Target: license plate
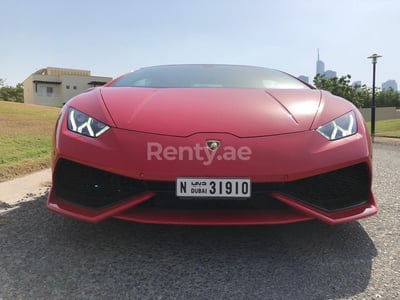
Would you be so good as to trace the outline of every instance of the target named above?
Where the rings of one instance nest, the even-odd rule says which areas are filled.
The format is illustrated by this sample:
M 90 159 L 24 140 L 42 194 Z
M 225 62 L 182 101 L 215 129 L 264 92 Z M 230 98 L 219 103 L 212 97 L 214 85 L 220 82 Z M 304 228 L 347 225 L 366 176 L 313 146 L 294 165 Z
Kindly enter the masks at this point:
M 246 178 L 177 178 L 176 183 L 176 194 L 178 197 L 211 198 L 249 198 L 251 195 L 251 183 L 250 179 Z

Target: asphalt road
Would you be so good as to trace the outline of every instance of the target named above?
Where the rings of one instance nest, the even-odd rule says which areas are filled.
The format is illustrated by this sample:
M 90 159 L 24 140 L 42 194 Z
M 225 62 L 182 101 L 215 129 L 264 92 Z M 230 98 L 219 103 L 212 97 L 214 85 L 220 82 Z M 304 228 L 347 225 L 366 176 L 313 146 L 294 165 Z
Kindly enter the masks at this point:
M 0 216 L 0 299 L 203 299 L 400 299 L 400 231 L 399 227 L 400 197 L 400 144 L 386 144 L 376 143 L 374 155 L 374 190 L 378 200 L 380 211 L 378 215 L 358 222 L 332 227 L 315 221 L 289 225 L 246 227 L 202 227 L 145 225 L 112 220 L 95 225 L 80 222 L 51 213 L 45 207 L 45 196 L 40 197 Z

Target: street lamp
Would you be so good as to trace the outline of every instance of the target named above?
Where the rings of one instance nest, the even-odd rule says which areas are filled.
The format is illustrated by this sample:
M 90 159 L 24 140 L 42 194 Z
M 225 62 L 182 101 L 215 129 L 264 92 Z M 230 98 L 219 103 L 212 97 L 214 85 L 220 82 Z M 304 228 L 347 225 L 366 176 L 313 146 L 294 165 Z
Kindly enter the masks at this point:
M 372 54 L 372 55 L 368 57 L 368 59 L 372 59 L 373 69 L 373 83 L 372 94 L 371 113 L 371 133 L 372 139 L 374 142 L 375 130 L 375 111 L 376 107 L 375 98 L 375 78 L 377 59 L 381 57 L 383 57 L 377 54 Z

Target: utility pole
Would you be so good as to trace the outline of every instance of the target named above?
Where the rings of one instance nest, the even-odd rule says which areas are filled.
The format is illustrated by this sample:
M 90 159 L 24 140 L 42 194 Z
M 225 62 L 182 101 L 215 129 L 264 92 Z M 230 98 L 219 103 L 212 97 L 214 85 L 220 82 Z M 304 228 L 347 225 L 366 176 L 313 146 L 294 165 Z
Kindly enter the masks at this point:
M 373 81 L 372 94 L 371 113 L 371 131 L 372 141 L 374 141 L 375 133 L 375 111 L 376 107 L 375 96 L 375 79 L 376 69 L 377 59 L 381 57 L 383 57 L 377 54 L 372 54 L 372 55 L 368 57 L 368 59 L 372 59 L 373 69 Z

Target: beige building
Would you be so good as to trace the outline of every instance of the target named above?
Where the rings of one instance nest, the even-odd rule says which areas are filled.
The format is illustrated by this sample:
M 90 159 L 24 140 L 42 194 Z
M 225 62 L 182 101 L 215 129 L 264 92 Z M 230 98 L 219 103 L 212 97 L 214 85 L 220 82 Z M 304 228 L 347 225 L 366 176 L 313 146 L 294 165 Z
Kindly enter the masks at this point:
M 32 74 L 23 82 L 24 92 L 24 102 L 26 103 L 60 107 L 71 98 L 81 93 L 89 88 L 103 85 L 113 79 L 111 77 L 91 76 L 90 71 L 86 70 L 47 67 Z

